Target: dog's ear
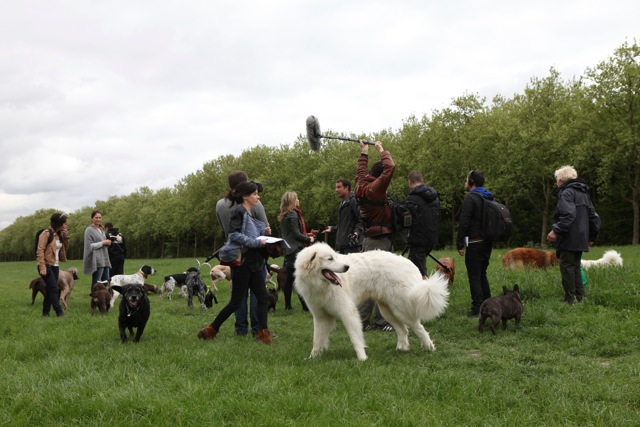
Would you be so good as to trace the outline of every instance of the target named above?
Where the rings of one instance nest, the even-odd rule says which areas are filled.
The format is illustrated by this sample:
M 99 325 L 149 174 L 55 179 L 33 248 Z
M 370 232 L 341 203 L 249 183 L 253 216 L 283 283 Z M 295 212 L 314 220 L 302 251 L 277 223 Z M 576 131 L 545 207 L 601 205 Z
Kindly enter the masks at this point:
M 119 292 L 120 294 L 124 294 L 124 288 L 122 286 L 118 285 L 111 285 L 113 286 L 109 287 L 115 291 Z
M 515 292 L 519 293 L 519 288 L 518 284 L 515 284 L 513 290 Z
M 503 286 L 503 295 L 506 295 L 509 290 L 508 289 L 506 286 Z
M 315 267 L 316 259 L 317 252 L 315 250 L 312 255 L 309 259 L 305 267 L 310 270 L 314 268 Z

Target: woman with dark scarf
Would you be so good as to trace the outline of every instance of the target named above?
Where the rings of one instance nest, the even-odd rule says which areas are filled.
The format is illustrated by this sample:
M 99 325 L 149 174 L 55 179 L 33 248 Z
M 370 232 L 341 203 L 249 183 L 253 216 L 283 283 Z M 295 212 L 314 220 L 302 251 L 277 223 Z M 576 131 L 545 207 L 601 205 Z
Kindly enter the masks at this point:
M 281 200 L 280 212 L 277 218 L 280 223 L 281 237 L 287 242 L 288 246 L 285 250 L 285 263 L 287 271 L 287 279 L 284 290 L 285 300 L 285 310 L 293 310 L 291 303 L 291 299 L 295 275 L 295 261 L 298 253 L 306 246 L 314 242 L 315 237 L 307 233 L 306 227 L 300 207 L 297 192 L 289 191 L 284 193 Z M 302 307 L 302 311 L 309 311 L 304 299 L 298 294 Z

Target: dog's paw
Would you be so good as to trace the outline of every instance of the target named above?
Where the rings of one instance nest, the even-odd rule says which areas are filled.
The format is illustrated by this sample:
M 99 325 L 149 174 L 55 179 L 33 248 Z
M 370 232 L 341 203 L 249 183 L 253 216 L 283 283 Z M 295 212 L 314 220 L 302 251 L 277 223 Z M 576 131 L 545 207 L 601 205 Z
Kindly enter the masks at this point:
M 316 348 L 312 349 L 311 353 L 309 357 L 309 359 L 312 359 L 320 356 L 324 351 L 324 349 L 314 349 Z
M 430 351 L 435 351 L 436 349 L 435 345 L 434 344 L 430 339 L 428 342 L 423 345 L 423 348 Z

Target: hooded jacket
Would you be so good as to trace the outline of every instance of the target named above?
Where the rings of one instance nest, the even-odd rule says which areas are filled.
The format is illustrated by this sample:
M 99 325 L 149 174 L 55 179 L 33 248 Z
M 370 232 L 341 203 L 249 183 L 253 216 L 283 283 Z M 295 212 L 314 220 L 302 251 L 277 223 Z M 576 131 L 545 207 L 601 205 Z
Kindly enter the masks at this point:
M 589 251 L 589 242 L 595 241 L 600 229 L 600 219 L 594 208 L 588 193 L 589 189 L 588 185 L 581 179 L 576 179 L 568 181 L 556 190 L 558 199 L 554 222 L 552 227 L 557 236 L 556 249 L 560 250 L 585 252 Z
M 437 191 L 432 187 L 429 187 L 424 184 L 420 184 L 412 189 L 406 199 L 417 206 L 416 212 L 413 221 L 408 238 L 408 245 L 413 246 L 424 247 L 430 252 L 438 241 L 438 236 L 440 217 L 440 202 Z

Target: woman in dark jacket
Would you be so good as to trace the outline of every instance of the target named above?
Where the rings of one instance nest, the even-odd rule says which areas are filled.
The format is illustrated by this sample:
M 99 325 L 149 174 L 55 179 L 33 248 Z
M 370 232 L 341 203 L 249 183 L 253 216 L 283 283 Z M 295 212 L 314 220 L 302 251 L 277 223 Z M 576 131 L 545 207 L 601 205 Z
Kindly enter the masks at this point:
M 258 185 L 251 181 L 238 184 L 231 193 L 232 209 L 229 225 L 228 241 L 242 247 L 242 260 L 240 265 L 231 267 L 233 284 L 230 302 L 223 308 L 211 324 L 200 330 L 197 336 L 201 339 L 212 339 L 216 337 L 222 324 L 239 308 L 242 300 L 246 300 L 249 288 L 256 296 L 258 305 L 257 310 L 259 325 L 256 340 L 268 344 L 272 343 L 271 335 L 267 326 L 267 318 L 269 298 L 264 279 L 265 259 L 261 251 L 266 245 L 266 237 L 260 237 L 268 233 L 268 228 L 265 223 L 252 216 L 252 209 L 259 201 Z
M 294 264 L 298 253 L 307 245 L 314 242 L 314 236 L 307 233 L 305 223 L 299 205 L 299 200 L 296 192 L 289 191 L 284 193 L 281 200 L 280 213 L 277 218 L 280 223 L 281 236 L 287 243 L 289 247 L 285 249 L 285 261 L 287 272 L 287 279 L 284 290 L 285 300 L 285 310 L 292 310 L 291 299 L 293 289 L 295 270 Z M 309 310 L 301 296 L 298 295 L 304 312 Z

